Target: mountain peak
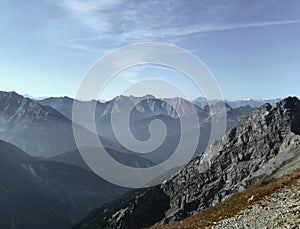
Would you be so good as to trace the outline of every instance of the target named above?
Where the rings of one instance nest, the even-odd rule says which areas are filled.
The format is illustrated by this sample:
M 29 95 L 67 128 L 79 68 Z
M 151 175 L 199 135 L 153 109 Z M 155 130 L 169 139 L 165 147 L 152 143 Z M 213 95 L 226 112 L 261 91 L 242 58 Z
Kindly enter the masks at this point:
M 126 95 L 125 95 L 122 94 L 117 96 L 113 99 L 117 99 L 117 100 L 121 99 L 125 99 L 138 100 L 151 99 L 155 99 L 156 97 L 150 94 L 147 94 L 143 96 Z
M 92 226 L 95 223 L 114 228 L 117 225 L 122 225 L 122 228 L 137 228 L 149 226 L 158 223 L 166 223 L 179 220 L 195 214 L 226 199 L 235 192 L 241 191 L 249 187 L 258 181 L 267 177 L 273 174 L 281 168 L 286 162 L 291 161 L 299 155 L 300 145 L 300 101 L 295 97 L 288 97 L 273 107 L 269 104 L 265 104 L 252 113 L 241 121 L 233 128 L 220 140 L 216 141 L 209 147 L 205 153 L 195 158 L 181 170 L 158 187 L 142 190 L 136 194 L 132 193 L 130 203 L 125 206 L 124 201 L 120 201 L 120 205 L 114 203 L 113 206 L 107 205 L 97 210 L 97 214 L 89 216 L 89 221 Z M 167 209 L 162 207 L 158 209 L 149 205 L 153 196 L 161 200 L 160 206 L 167 206 Z M 155 214 L 156 219 L 149 217 L 149 211 Z M 146 213 L 140 212 L 146 205 L 148 208 Z M 89 223 L 83 221 L 82 224 Z M 135 222 L 134 225 L 128 223 Z
M 277 104 L 281 107 L 283 108 L 281 109 L 299 109 L 299 99 L 297 97 L 293 96 L 290 96 L 282 100 Z
M 34 156 L 43 156 L 56 154 L 62 151 L 74 148 L 75 143 L 72 130 L 72 122 L 56 110 L 51 107 L 42 105 L 37 102 L 27 98 L 25 98 L 15 92 L 0 92 L 0 138 L 6 141 L 14 144 L 26 152 Z M 65 135 L 67 139 L 63 144 L 57 144 Z

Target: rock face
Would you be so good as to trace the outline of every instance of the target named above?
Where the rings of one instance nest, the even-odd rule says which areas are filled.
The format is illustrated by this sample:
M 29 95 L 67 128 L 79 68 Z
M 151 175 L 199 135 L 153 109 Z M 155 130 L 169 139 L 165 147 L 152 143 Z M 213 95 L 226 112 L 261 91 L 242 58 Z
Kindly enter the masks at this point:
M 269 104 L 264 105 L 243 120 L 219 141 L 215 142 L 201 157 L 194 160 L 184 169 L 163 185 L 162 188 L 171 197 L 170 210 L 166 212 L 165 221 L 179 220 L 198 212 L 203 209 L 216 204 L 229 196 L 235 191 L 238 191 L 250 186 L 257 181 L 272 174 L 280 168 L 284 162 L 296 156 L 300 147 L 298 123 L 300 122 L 300 101 L 296 98 L 289 98 L 279 103 L 274 108 Z
M 237 126 L 233 128 L 220 140 L 211 145 L 206 152 L 192 161 L 185 167 L 171 178 L 159 186 L 139 191 L 133 193 L 128 202 L 124 201 L 116 202 L 112 205 L 106 205 L 96 211 L 91 213 L 87 218 L 77 225 L 77 228 L 92 228 L 96 225 L 102 225 L 102 228 L 138 228 L 157 223 L 165 223 L 173 221 L 177 221 L 197 213 L 203 209 L 212 206 L 229 197 L 235 192 L 243 190 L 258 181 L 274 173 L 283 166 L 285 162 L 289 161 L 298 156 L 300 151 L 300 101 L 295 97 L 290 97 L 283 100 L 273 107 L 269 104 L 264 105 L 239 122 Z M 160 199 L 165 202 L 159 204 L 165 207 L 158 209 L 151 205 L 153 196 L 157 199 Z M 135 213 L 138 209 L 147 209 L 147 217 L 143 215 L 137 219 Z M 128 222 L 135 222 L 135 224 L 128 225 Z M 155 192 L 153 195 L 147 194 Z

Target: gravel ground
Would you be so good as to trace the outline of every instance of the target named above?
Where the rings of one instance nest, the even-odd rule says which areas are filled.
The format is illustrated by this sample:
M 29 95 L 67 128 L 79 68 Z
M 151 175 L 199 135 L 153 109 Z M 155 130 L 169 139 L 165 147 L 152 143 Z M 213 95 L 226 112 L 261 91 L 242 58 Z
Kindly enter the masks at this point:
M 256 203 L 250 206 L 246 209 L 242 211 L 237 216 L 215 223 L 217 224 L 211 228 L 219 229 L 240 228 L 253 228 L 258 229 L 262 228 L 266 229 L 281 228 L 296 229 L 300 229 L 300 180 L 297 185 L 289 188 L 284 188 L 280 191 L 275 193 L 272 195 L 267 197 L 263 200 Z

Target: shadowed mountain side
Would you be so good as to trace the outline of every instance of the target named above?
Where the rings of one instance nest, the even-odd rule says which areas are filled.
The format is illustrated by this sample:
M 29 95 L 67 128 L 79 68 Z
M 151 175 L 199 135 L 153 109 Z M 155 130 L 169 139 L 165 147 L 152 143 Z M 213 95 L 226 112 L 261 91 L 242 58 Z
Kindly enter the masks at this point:
M 140 168 L 151 167 L 155 165 L 154 163 L 147 159 L 133 154 L 130 154 L 122 153 L 118 151 L 111 149 L 106 149 L 109 154 L 116 160 L 123 164 L 131 167 Z M 78 149 L 65 153 L 54 157 L 49 158 L 49 160 L 54 161 L 61 162 L 81 167 L 90 170 L 88 166 L 84 161 Z M 84 151 L 85 150 L 94 152 L 96 150 L 90 147 L 85 147 Z
M 88 170 L 62 163 L 49 161 L 42 161 L 28 155 L 16 147 L 1 140 L 0 142 L 0 228 L 29 228 L 27 229 L 54 228 L 68 228 L 95 207 L 112 200 L 116 198 L 128 190 L 105 181 L 93 173 Z

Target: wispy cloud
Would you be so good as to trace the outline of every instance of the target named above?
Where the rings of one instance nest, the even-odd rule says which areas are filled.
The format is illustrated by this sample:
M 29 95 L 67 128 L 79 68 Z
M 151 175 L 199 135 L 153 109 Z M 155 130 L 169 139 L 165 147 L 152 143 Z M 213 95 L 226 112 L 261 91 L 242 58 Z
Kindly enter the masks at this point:
M 104 32 L 110 30 L 112 24 L 109 15 L 105 12 L 115 7 L 122 2 L 119 0 L 110 1 L 110 0 L 93 1 L 73 0 L 63 0 L 60 4 L 68 10 L 74 18 L 76 20 L 81 23 L 85 25 L 89 28 L 97 32 Z
M 117 0 L 113 1 L 105 0 L 100 1 L 82 0 L 65 0 L 58 4 L 65 8 L 75 21 L 85 26 L 90 30 L 89 36 L 84 36 L 66 41 L 71 43 L 70 47 L 79 48 L 83 51 L 88 42 L 108 42 L 113 47 L 119 47 L 119 46 L 136 42 L 155 41 L 162 41 L 175 44 L 183 38 L 193 35 L 200 35 L 220 31 L 233 30 L 247 28 L 274 26 L 293 24 L 299 24 L 300 20 L 274 20 L 266 19 L 258 21 L 253 20 L 241 20 L 243 23 L 238 20 L 230 20 L 238 9 L 237 5 L 224 1 L 223 3 L 213 4 L 203 1 L 194 1 L 194 8 L 190 2 L 184 2 L 171 0 L 161 1 L 140 1 L 142 2 Z M 93 51 L 89 46 L 85 51 Z
M 213 32 L 229 30 L 238 29 L 248 28 L 255 27 L 263 27 L 280 25 L 299 24 L 300 24 L 300 20 L 295 20 L 291 21 L 289 20 L 287 21 L 265 21 L 253 23 L 242 24 L 238 24 L 220 25 L 206 25 L 208 26 L 201 28 L 203 29 L 199 29 L 196 33 L 202 33 Z
M 142 72 L 147 68 L 147 65 L 140 65 L 129 68 L 123 71 L 118 74 L 118 77 L 125 81 L 127 81 L 129 83 L 135 83 L 140 81 Z

